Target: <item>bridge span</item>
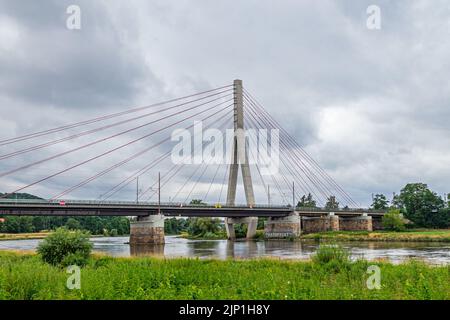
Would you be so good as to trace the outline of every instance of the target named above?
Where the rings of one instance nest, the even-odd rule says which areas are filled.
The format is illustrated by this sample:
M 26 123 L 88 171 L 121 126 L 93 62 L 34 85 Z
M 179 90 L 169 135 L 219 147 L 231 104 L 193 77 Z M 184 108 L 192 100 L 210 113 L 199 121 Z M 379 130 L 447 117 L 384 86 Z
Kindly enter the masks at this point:
M 292 207 L 284 206 L 252 205 L 254 206 L 240 205 L 230 206 L 215 204 L 196 205 L 181 203 L 166 203 L 142 202 L 138 203 L 129 201 L 105 201 L 83 200 L 20 200 L 2 199 L 0 202 L 0 215 L 39 216 L 131 216 L 143 217 L 160 214 L 167 216 L 194 217 L 228 217 L 232 218 L 247 217 L 286 217 L 293 213 Z M 345 217 L 358 216 L 365 214 L 372 216 L 381 216 L 383 211 L 364 209 L 337 209 L 315 208 L 296 208 L 294 212 L 302 216 L 308 216 L 310 217 L 328 215 L 332 212 L 336 215 Z

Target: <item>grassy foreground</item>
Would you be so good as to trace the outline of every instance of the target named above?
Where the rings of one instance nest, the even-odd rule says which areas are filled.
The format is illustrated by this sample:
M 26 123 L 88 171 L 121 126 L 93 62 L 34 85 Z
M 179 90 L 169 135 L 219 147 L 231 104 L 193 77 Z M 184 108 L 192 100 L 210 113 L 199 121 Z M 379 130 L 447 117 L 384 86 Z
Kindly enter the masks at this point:
M 450 266 L 433 267 L 417 261 L 396 265 L 380 262 L 376 263 L 381 269 L 381 290 L 367 290 L 366 282 L 370 274 L 366 274 L 368 266 L 375 264 L 364 261 L 359 261 L 341 266 L 308 262 L 299 262 L 263 259 L 259 260 L 209 260 L 185 259 L 128 258 L 94 257 L 81 272 L 81 290 L 70 290 L 66 288 L 66 282 L 69 276 L 64 269 L 44 264 L 37 255 L 0 252 L 0 299 L 450 299 Z
M 375 231 L 371 232 L 365 231 L 346 231 L 326 232 L 302 235 L 301 238 L 304 239 L 327 240 L 340 241 L 410 241 L 433 242 L 433 241 L 440 242 L 450 242 L 450 229 L 445 229 L 439 230 L 433 229 L 431 230 L 413 230 L 401 232 L 381 231 Z

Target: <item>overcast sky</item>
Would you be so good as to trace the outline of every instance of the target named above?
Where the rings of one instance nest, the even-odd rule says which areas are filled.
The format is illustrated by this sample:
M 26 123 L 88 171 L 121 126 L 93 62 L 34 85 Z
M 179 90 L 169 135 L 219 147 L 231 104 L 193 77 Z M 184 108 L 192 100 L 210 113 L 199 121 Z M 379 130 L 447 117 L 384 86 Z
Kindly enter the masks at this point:
M 64 0 L 20 1 L 0 0 L 0 140 L 106 114 L 230 84 L 237 78 L 243 79 L 245 86 L 347 192 L 362 205 L 369 206 L 372 193 L 386 193 L 389 197 L 410 182 L 424 182 L 441 195 L 450 191 L 450 4 L 447 0 L 381 1 L 279 1 L 165 0 L 139 1 L 91 0 L 87 1 Z M 120 159 L 118 154 L 114 159 L 101 161 L 78 171 L 33 187 L 27 191 L 47 198 Z M 65 166 L 70 161 L 84 159 L 85 153 L 0 179 L 0 192 L 10 191 Z M 139 160 L 120 172 L 116 172 L 69 195 L 78 198 L 96 198 L 107 185 L 113 185 L 140 166 Z M 81 8 L 81 30 L 68 30 L 66 8 L 73 3 Z M 381 30 L 367 29 L 367 7 L 373 4 L 381 8 Z M 0 161 L 1 172 L 45 155 L 31 153 L 10 161 Z M 66 144 L 46 151 L 50 154 L 69 148 Z M 2 146 L 0 154 L 15 150 L 16 146 Z M 132 197 L 133 188 L 128 188 L 122 198 Z

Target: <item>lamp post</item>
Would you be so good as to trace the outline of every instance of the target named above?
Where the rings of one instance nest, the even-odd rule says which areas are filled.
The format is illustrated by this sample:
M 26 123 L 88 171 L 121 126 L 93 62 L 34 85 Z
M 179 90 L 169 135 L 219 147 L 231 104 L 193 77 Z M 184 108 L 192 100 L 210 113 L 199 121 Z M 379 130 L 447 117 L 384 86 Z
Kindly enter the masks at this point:
M 161 183 L 160 172 L 158 172 L 158 187 L 157 189 L 153 188 L 150 188 L 147 190 L 157 192 L 158 194 L 158 214 L 162 213 L 161 212 Z

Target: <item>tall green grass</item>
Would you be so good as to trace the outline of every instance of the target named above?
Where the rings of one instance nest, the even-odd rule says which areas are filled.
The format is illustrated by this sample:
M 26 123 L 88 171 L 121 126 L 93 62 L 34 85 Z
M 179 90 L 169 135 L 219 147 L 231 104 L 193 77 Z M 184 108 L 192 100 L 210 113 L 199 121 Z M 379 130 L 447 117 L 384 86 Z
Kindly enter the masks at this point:
M 347 262 L 345 267 L 331 268 L 329 263 L 315 262 L 299 262 L 267 259 L 253 260 L 215 260 L 93 257 L 81 272 L 81 290 L 68 290 L 65 285 L 69 275 L 63 269 L 43 263 L 38 256 L 8 253 L 2 252 L 0 256 L 0 299 L 450 299 L 450 266 L 432 267 L 420 262 L 411 262 L 400 265 L 394 265 L 386 263 L 376 263 L 381 269 L 381 290 L 370 290 L 366 288 L 367 269 L 372 263 L 365 261 Z

